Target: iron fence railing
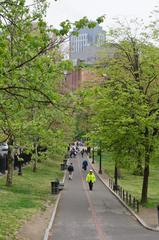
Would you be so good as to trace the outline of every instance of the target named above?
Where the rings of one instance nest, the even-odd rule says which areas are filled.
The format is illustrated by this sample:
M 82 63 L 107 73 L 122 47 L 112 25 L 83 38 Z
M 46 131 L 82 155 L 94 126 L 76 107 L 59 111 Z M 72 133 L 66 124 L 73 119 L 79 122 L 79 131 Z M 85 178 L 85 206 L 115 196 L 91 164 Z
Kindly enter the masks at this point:
M 130 207 L 134 210 L 134 211 L 139 212 L 139 206 L 140 208 L 139 200 L 138 200 L 127 191 L 122 188 L 122 187 L 118 185 L 116 186 L 113 180 L 109 178 L 109 186 L 115 193 L 116 191 L 116 195 L 117 193 L 119 197 Z

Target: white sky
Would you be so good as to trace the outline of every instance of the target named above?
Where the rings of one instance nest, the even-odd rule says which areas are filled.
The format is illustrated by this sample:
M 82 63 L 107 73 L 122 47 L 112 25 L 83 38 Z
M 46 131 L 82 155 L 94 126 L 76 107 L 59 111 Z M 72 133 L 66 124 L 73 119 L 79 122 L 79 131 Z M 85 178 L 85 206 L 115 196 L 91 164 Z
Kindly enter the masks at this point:
M 55 27 L 58 27 L 60 22 L 64 20 L 68 19 L 73 22 L 74 21 L 85 16 L 87 16 L 89 19 L 94 20 L 99 16 L 106 14 L 107 24 L 111 23 L 112 21 L 111 19 L 115 17 L 119 17 L 132 18 L 136 17 L 139 18 L 148 19 L 148 15 L 149 16 L 151 11 L 156 7 L 154 6 L 159 6 L 159 0 L 57 0 L 57 2 L 50 0 L 50 6 L 47 13 L 47 22 Z

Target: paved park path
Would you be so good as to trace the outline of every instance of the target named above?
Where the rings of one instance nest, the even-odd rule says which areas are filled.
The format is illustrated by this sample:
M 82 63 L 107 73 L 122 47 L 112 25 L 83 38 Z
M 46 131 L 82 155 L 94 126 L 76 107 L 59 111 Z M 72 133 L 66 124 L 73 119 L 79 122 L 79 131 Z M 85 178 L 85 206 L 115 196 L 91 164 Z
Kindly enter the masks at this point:
M 81 169 L 82 161 L 81 157 L 79 155 L 72 160 L 75 169 L 74 173 L 73 180 L 68 180 L 68 176 L 66 177 L 65 186 L 61 196 L 55 219 L 49 240 L 159 240 L 159 232 L 155 232 L 147 230 L 140 225 L 137 221 L 121 204 L 110 192 L 98 178 L 94 186 L 94 190 L 91 192 L 89 191 L 87 183 L 85 181 L 86 172 Z

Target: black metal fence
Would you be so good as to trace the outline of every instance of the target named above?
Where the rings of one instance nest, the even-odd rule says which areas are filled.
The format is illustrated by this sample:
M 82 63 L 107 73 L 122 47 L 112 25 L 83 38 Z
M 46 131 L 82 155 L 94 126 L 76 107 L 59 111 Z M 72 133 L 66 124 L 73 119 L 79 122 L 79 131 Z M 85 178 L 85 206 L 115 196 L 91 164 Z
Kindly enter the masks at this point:
M 5 173 L 8 168 L 8 151 L 1 151 L 0 154 L 0 172 L 1 174 L 5 174 Z M 31 155 L 31 153 L 29 154 L 24 153 L 26 152 L 22 152 L 19 156 L 24 160 L 21 162 L 21 166 L 23 166 L 29 164 L 29 163 L 31 160 L 32 153 Z M 19 163 L 17 155 L 14 155 L 14 169 L 20 168 L 19 167 Z
M 116 195 L 117 193 L 119 197 L 130 207 L 134 210 L 134 211 L 139 212 L 139 201 L 127 191 L 125 191 L 122 187 L 118 185 L 116 186 L 112 179 L 109 178 L 109 186 L 115 193 L 116 191 Z

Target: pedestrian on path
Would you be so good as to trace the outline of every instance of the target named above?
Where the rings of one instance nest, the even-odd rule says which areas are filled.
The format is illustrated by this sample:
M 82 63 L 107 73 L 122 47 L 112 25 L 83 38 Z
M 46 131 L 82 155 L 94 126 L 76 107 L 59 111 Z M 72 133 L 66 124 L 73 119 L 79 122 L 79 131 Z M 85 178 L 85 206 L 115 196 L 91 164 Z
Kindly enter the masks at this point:
M 69 174 L 69 180 L 72 180 L 74 168 L 72 163 L 70 163 L 67 169 Z
M 74 147 L 72 147 L 72 149 L 70 151 L 70 158 L 75 157 L 76 157 L 76 153 L 77 153 Z
M 88 164 L 87 160 L 84 160 L 82 163 L 82 167 L 86 172 Z
M 83 157 L 85 151 L 84 150 L 83 148 L 81 151 L 81 156 Z
M 89 172 L 86 177 L 86 182 L 88 182 L 90 191 L 94 190 L 93 189 L 93 184 L 96 180 L 96 178 L 92 170 L 90 168 Z

